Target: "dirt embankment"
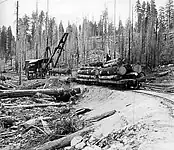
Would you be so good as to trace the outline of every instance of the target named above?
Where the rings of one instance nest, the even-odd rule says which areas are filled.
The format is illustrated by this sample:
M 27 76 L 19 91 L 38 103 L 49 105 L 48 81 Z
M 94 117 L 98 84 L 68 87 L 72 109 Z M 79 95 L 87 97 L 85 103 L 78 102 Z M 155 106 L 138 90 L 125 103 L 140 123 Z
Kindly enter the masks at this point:
M 96 123 L 97 127 L 94 133 L 90 137 L 89 141 L 95 143 L 104 149 L 134 149 L 147 150 L 151 149 L 156 150 L 166 150 L 173 149 L 174 144 L 174 124 L 173 111 L 174 105 L 168 102 L 161 98 L 149 95 L 138 93 L 131 91 L 119 91 L 112 89 L 101 87 L 92 86 L 88 86 L 86 92 L 83 96 L 78 103 L 77 108 L 86 107 L 94 110 L 85 115 L 84 118 L 87 119 L 111 110 L 116 110 L 115 114 L 111 116 Z

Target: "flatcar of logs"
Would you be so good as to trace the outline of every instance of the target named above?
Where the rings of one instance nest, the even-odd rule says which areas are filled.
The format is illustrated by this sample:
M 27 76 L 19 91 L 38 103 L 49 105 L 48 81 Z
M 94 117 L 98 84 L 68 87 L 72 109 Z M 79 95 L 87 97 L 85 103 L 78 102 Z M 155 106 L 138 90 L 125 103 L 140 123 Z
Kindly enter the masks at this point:
M 132 83 L 135 83 L 134 87 L 139 87 L 139 84 L 137 80 L 136 80 L 138 77 L 138 73 L 134 72 L 132 66 L 128 64 L 122 64 L 120 61 L 116 60 L 111 60 L 107 62 L 102 67 L 86 66 L 79 69 L 77 73 L 76 81 L 78 82 L 78 81 L 86 83 L 92 82 L 94 82 L 90 84 L 97 83 L 97 84 L 101 82 L 101 83 L 112 84 L 112 80 L 114 84 L 118 84 L 117 83 L 117 81 L 121 80 L 125 80 L 126 81 L 121 83 L 123 83 L 124 83 L 126 87 L 127 85 L 131 86 Z M 118 82 L 119 85 L 120 83 L 120 82 Z
M 96 76 L 94 75 L 88 75 L 78 74 L 77 76 L 78 78 L 91 79 L 96 79 Z
M 120 75 L 110 75 L 106 76 L 99 76 L 98 78 L 101 80 L 114 80 L 115 81 L 123 79 L 122 78 L 122 76 Z
M 83 75 L 96 75 L 96 69 L 94 67 L 93 69 L 79 70 L 78 69 L 78 74 Z

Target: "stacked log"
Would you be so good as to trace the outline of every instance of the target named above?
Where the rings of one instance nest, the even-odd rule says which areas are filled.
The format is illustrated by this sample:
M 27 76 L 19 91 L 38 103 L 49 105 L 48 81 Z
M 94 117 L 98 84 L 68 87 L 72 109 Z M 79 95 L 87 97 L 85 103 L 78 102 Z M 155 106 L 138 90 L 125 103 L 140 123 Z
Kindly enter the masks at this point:
M 85 75 L 95 75 L 95 69 L 88 69 L 84 70 L 78 70 L 78 74 Z
M 99 76 L 99 79 L 102 80 L 112 80 L 116 81 L 122 79 L 122 76 L 120 75 L 109 75 L 107 76 Z
M 97 67 L 91 66 L 87 66 L 85 67 L 81 67 L 80 70 L 89 70 L 87 69 L 91 70 L 89 69 L 95 69 Z
M 89 79 L 94 79 L 98 78 L 102 80 L 112 80 L 116 81 L 122 79 L 122 77 L 128 73 L 133 72 L 131 65 L 127 64 L 123 64 L 122 60 L 120 59 L 116 59 L 108 61 L 103 65 L 102 69 L 101 67 L 92 67 L 94 66 L 85 67 L 81 68 L 78 72 L 77 78 Z
M 129 65 L 125 65 L 117 66 L 119 65 L 110 67 L 104 68 L 102 68 L 99 73 L 99 75 L 103 76 L 112 75 L 125 75 L 125 74 L 133 71 L 131 66 Z
M 98 67 L 103 67 L 103 62 L 93 62 L 95 63 L 90 63 L 89 66 Z
M 113 75 L 117 74 L 118 70 L 118 67 L 116 66 L 113 67 L 101 68 L 99 74 L 101 76 Z
M 98 72 L 99 68 L 100 67 L 87 67 L 85 68 L 80 68 L 82 69 L 78 70 L 78 74 L 77 76 L 78 78 L 87 79 L 95 79 L 96 78 L 96 74 L 97 76 L 99 71 Z
M 103 66 L 104 67 L 110 67 L 121 64 L 121 60 L 117 59 L 112 59 L 114 60 L 110 60 L 106 62 L 105 63 Z
M 78 74 L 77 76 L 78 78 L 89 79 L 95 79 L 97 77 L 94 75 L 86 75 Z

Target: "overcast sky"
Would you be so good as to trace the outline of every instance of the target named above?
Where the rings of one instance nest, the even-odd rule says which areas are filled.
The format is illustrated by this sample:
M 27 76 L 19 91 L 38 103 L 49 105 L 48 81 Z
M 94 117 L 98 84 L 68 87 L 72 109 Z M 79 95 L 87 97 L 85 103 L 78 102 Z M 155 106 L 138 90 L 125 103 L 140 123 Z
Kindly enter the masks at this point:
M 70 23 L 77 23 L 77 24 L 81 23 L 83 17 L 87 16 L 90 20 L 95 19 L 93 20 L 98 20 L 104 9 L 106 7 L 108 8 L 109 16 L 109 20 L 112 21 L 114 20 L 114 0 L 49 0 L 49 15 L 56 18 L 56 22 L 59 24 L 60 20 L 62 20 L 65 27 L 66 27 L 69 19 Z M 5 0 L 0 0 L 0 26 L 4 25 L 7 26 L 11 25 L 12 27 L 13 32 L 15 32 L 16 21 L 16 1 L 18 0 L 7 0 L 3 2 Z M 123 24 L 126 21 L 129 15 L 129 0 L 116 0 L 116 25 L 118 24 L 118 20 L 119 18 L 123 20 Z M 32 11 L 36 11 L 36 2 L 37 0 L 19 0 L 19 17 L 21 17 L 25 14 L 31 15 Z M 39 11 L 43 9 L 46 13 L 47 7 L 47 0 L 38 0 L 38 6 Z M 164 6 L 166 2 L 166 0 L 156 0 L 157 9 L 160 6 Z M 132 5 L 136 6 L 135 5 L 136 0 L 130 0 Z

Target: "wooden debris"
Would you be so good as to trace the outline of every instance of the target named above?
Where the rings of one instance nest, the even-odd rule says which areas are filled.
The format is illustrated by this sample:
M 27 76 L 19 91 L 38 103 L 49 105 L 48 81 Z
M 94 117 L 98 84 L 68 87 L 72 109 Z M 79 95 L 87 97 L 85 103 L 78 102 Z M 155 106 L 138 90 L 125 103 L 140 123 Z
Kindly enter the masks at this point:
M 39 121 L 44 120 L 42 121 L 53 119 L 50 117 L 38 117 L 40 118 L 35 118 L 28 120 L 20 125 L 22 127 L 27 128 L 31 126 L 35 126 Z
M 30 100 L 34 101 L 32 102 L 43 104 L 50 103 L 50 101 L 55 101 L 55 98 L 54 97 L 46 98 L 36 98 L 32 97 Z
M 48 141 L 50 142 L 45 143 L 42 145 L 38 147 L 30 149 L 31 150 L 46 150 L 55 149 L 53 148 L 59 149 L 63 147 L 69 146 L 72 139 L 77 136 L 82 136 L 86 134 L 87 133 L 94 131 L 95 127 L 96 126 L 90 126 L 92 127 L 88 127 L 84 129 L 78 131 L 69 135 L 66 135 L 68 136 L 52 141 Z
M 99 121 L 114 114 L 116 113 L 116 110 L 111 110 L 113 111 L 106 112 L 100 115 L 95 116 L 90 118 L 84 121 L 94 122 Z
M 36 104 L 24 105 L 10 106 L 6 104 L 1 104 L 5 107 L 3 108 L 14 109 L 20 109 L 21 108 L 26 109 L 30 109 L 36 107 L 46 107 L 51 106 L 58 107 L 67 106 L 67 103 L 47 103 L 45 104 Z
M 12 131 L 14 132 L 6 132 L 0 133 L 0 138 L 5 138 L 14 136 L 16 133 L 16 131 Z
M 83 114 L 91 111 L 91 109 L 87 108 L 83 108 L 76 110 L 76 115 L 82 115 Z
M 22 134 L 24 134 L 30 130 L 30 129 L 35 128 L 39 131 L 46 135 L 48 134 L 40 128 L 36 126 L 32 125 L 30 126 L 23 131 Z
M 46 121 L 44 121 L 41 117 L 40 121 L 41 120 L 43 127 L 44 130 L 46 134 L 50 135 L 52 132 L 49 127 Z
M 9 87 L 2 85 L 4 84 L 0 84 L 0 89 L 3 90 L 9 90 L 11 88 L 7 88 Z
M 38 92 L 32 97 L 37 98 L 48 98 L 48 99 L 53 97 L 49 96 L 51 95 L 43 94 Z
M 61 88 L 57 89 L 40 89 L 24 90 L 1 90 L 0 97 L 0 99 L 8 98 L 23 97 L 28 97 L 26 96 L 30 97 L 36 94 L 36 93 L 40 93 L 45 94 L 56 97 L 57 100 L 62 101 L 68 101 L 71 96 L 72 95 L 79 94 L 81 92 L 80 88 L 76 88 L 67 90 L 65 90 Z
M 160 77 L 168 75 L 168 73 L 171 71 L 166 71 L 158 73 L 155 75 L 158 77 Z

